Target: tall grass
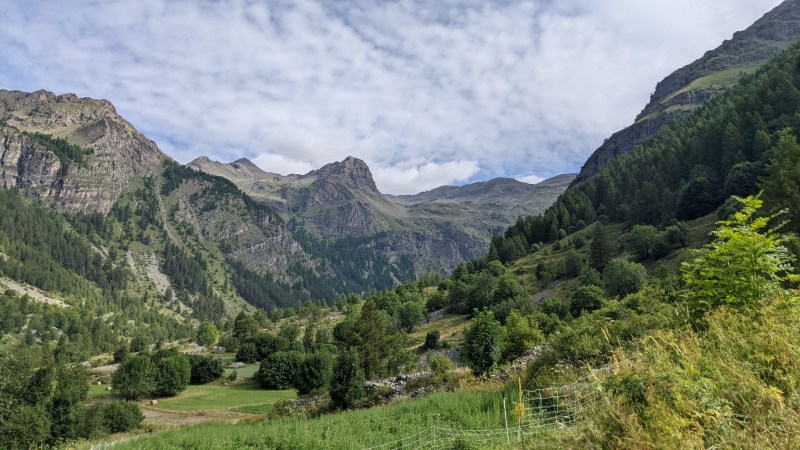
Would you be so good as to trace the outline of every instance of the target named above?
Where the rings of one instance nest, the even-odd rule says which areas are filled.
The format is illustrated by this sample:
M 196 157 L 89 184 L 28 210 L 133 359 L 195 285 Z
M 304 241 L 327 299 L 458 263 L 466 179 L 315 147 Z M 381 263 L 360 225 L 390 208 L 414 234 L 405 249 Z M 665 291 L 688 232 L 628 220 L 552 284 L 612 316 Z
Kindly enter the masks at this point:
M 601 400 L 594 404 L 589 425 L 577 436 L 564 441 L 563 446 L 615 448 L 716 448 L 800 448 L 800 328 L 800 306 L 784 303 L 755 310 L 736 310 L 724 308 L 710 315 L 707 328 L 701 331 L 682 330 L 660 331 L 641 341 L 635 350 L 618 354 L 619 366 L 604 380 Z
M 233 425 L 200 425 L 185 429 L 165 432 L 124 443 L 114 447 L 122 449 L 289 449 L 359 449 L 388 442 L 423 430 L 434 425 L 462 429 L 503 428 L 503 393 L 499 390 L 473 392 L 439 393 L 423 398 L 365 410 L 348 411 L 312 419 L 285 419 Z

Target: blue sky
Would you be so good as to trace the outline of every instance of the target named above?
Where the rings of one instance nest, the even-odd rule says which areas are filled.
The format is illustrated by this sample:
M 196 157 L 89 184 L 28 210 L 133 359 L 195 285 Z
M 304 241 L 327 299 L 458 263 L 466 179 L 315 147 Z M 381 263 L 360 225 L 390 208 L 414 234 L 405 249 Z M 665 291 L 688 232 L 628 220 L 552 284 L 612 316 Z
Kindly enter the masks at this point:
M 347 1 L 143 0 L 139 1 L 87 0 L 14 0 L 4 6 L 4 23 L 0 30 L 0 88 L 32 91 L 40 89 L 110 100 L 121 114 L 177 160 L 184 163 L 203 155 L 225 162 L 247 156 L 265 170 L 284 174 L 305 172 L 351 155 L 368 161 L 381 192 L 397 194 L 414 193 L 440 186 L 507 176 L 531 182 L 562 173 L 577 171 L 591 152 L 610 134 L 632 122 L 661 78 L 704 54 L 778 4 L 779 0 L 667 0 L 451 1 Z

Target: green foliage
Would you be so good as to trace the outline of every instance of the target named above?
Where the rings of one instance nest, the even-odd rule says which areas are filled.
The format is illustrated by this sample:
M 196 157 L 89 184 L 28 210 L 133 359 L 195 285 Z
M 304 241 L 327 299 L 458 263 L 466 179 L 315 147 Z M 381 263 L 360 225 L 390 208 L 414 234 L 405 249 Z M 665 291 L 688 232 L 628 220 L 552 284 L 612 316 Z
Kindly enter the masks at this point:
M 103 417 L 104 427 L 111 433 L 117 433 L 129 431 L 139 427 L 144 418 L 137 403 L 121 401 L 114 401 L 116 402 L 102 403 Z
M 358 348 L 364 374 L 369 379 L 382 374 L 386 358 L 390 355 L 390 349 L 387 329 L 389 321 L 385 312 L 380 310 L 372 299 L 366 299 L 359 316 L 352 331 L 353 335 L 353 342 Z
M 79 437 L 79 406 L 87 397 L 89 387 L 87 376 L 82 366 L 60 366 L 56 374 L 56 384 L 50 407 L 50 412 L 52 420 L 51 432 L 54 437 L 72 439 Z
M 465 333 L 464 341 L 462 345 L 462 355 L 476 375 L 485 375 L 500 361 L 504 345 L 504 330 L 500 322 L 495 319 L 491 311 L 485 310 L 478 313 L 472 320 L 469 328 Z
M 231 268 L 231 281 L 238 294 L 249 303 L 254 306 L 272 313 L 276 307 L 286 307 L 298 304 L 309 299 L 309 295 L 300 289 L 294 289 L 275 280 L 270 273 L 259 273 L 248 268 L 240 262 L 229 259 L 228 262 Z
M 301 384 L 300 378 L 301 372 L 301 367 L 305 358 L 303 353 L 295 351 L 280 351 L 271 354 L 266 359 L 262 361 L 260 366 L 254 377 L 261 387 L 267 389 L 288 389 Z
M 297 340 L 301 333 L 300 328 L 298 324 L 294 322 L 285 322 L 280 328 L 278 332 L 278 336 L 284 339 L 289 342 L 293 342 Z
M 430 356 L 428 362 L 431 371 L 433 372 L 435 376 L 442 376 L 448 373 L 452 369 L 453 365 L 452 361 L 448 357 L 444 356 Z
M 537 324 L 531 317 L 524 317 L 514 310 L 508 317 L 504 326 L 505 332 L 505 344 L 502 350 L 502 360 L 506 361 L 510 361 L 525 354 L 529 350 L 535 346 L 540 344 L 545 340 L 542 332 L 538 329 Z
M 766 167 L 767 176 L 762 180 L 763 196 L 772 211 L 787 210 L 790 221 L 789 226 L 791 230 L 800 230 L 800 148 L 795 133 L 790 129 L 784 129 L 779 134 L 777 145 L 770 152 L 771 158 Z
M 39 405 L 33 406 L 24 405 L 16 408 L 8 413 L 0 426 L 0 447 L 11 449 L 37 448 L 51 438 L 51 418 L 44 406 Z
M 578 277 L 581 273 L 583 269 L 584 265 L 584 258 L 576 250 L 570 250 L 566 252 L 563 264 L 563 275 L 569 278 L 573 278 Z
M 635 225 L 631 230 L 622 237 L 625 246 L 640 260 L 644 260 L 650 257 L 658 239 L 658 229 L 651 225 Z
M 440 331 L 438 330 L 432 330 L 427 332 L 423 346 L 423 349 L 435 349 L 439 347 Z
M 603 285 L 609 296 L 617 296 L 622 297 L 637 292 L 643 287 L 647 280 L 647 271 L 641 264 L 629 262 L 622 259 L 612 259 L 608 264 L 603 274 Z
M 573 317 L 577 317 L 586 312 L 591 312 L 600 308 L 605 297 L 605 291 L 598 286 L 594 285 L 585 285 L 577 288 L 572 294 L 570 304 L 570 312 Z
M 197 330 L 196 340 L 199 345 L 206 346 L 210 346 L 215 345 L 217 341 L 219 336 L 219 332 L 216 326 L 208 322 L 203 321 L 199 326 Z
M 359 355 L 354 349 L 343 349 L 339 354 L 333 369 L 329 390 L 332 402 L 337 407 L 346 409 L 352 406 L 359 400 L 365 396 L 364 386 L 365 378 Z
M 130 354 L 129 346 L 126 344 L 122 344 L 118 349 L 114 351 L 113 355 L 113 359 L 114 363 L 120 363 L 127 359 Z
M 694 259 L 682 265 L 684 279 L 689 289 L 686 295 L 695 314 L 699 315 L 722 304 L 741 306 L 752 305 L 779 292 L 783 281 L 796 281 L 799 276 L 792 274 L 792 258 L 782 243 L 784 239 L 774 228 L 769 229 L 768 225 L 776 216 L 760 217 L 756 215 L 763 203 L 759 198 L 748 197 L 741 200 L 743 209 L 733 214 L 732 218 L 718 222 L 719 228 L 712 233 L 714 241 L 694 253 Z
M 590 245 L 589 263 L 590 267 L 600 272 L 604 270 L 611 258 L 612 253 L 611 244 L 611 240 L 605 227 L 602 223 L 597 223 L 592 234 L 592 241 Z
M 204 384 L 209 383 L 218 379 L 223 375 L 224 371 L 222 364 L 219 359 L 210 356 L 194 355 L 189 355 L 188 359 L 191 367 L 191 371 L 190 384 Z
M 174 396 L 186 389 L 191 379 L 191 366 L 187 357 L 172 349 L 170 350 L 161 350 L 157 352 L 151 357 L 155 367 L 154 389 L 152 393 L 159 396 Z
M 251 342 L 247 342 L 240 345 L 235 355 L 236 361 L 242 362 L 246 364 L 251 364 L 260 361 L 259 357 L 259 353 L 257 348 L 255 344 Z
M 320 389 L 326 388 L 330 383 L 333 369 L 334 357 L 331 353 L 321 351 L 307 355 L 303 360 L 299 371 L 299 375 L 294 386 L 300 395 L 304 395 Z
M 800 420 L 796 412 L 800 404 L 800 352 L 800 337 L 795 326 L 799 318 L 797 305 L 768 306 L 757 314 L 726 308 L 711 312 L 707 318 L 707 326 L 701 331 L 659 331 L 630 350 L 617 352 L 615 370 L 601 382 L 599 405 L 578 437 L 563 446 L 581 448 L 673 448 L 678 441 L 683 448 L 770 448 L 793 447 L 800 432 Z
M 421 302 L 417 301 L 409 301 L 402 304 L 398 312 L 400 326 L 410 333 L 416 325 L 422 321 L 425 317 L 424 308 Z
M 240 312 L 235 319 L 233 330 L 233 336 L 241 340 L 242 339 L 253 335 L 259 331 L 259 326 L 253 317 L 253 316 L 248 315 L 244 312 Z
M 128 400 L 137 400 L 147 396 L 156 390 L 156 383 L 157 369 L 148 354 L 139 354 L 128 359 L 122 362 L 112 377 L 112 385 L 116 393 L 121 397 Z
M 134 353 L 145 351 L 149 348 L 150 343 L 146 335 L 139 333 L 133 337 L 130 344 L 130 351 Z

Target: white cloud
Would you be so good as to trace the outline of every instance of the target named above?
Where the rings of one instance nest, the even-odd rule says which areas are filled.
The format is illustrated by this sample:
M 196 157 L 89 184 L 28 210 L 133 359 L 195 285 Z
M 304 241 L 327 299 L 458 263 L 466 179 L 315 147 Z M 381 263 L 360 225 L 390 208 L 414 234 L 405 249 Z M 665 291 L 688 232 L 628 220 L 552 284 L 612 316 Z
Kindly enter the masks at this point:
M 218 161 L 268 154 L 266 162 L 293 172 L 353 155 L 371 162 L 379 186 L 416 192 L 459 179 L 434 169 L 424 176 L 426 163 L 439 168 L 451 163 L 467 174 L 463 161 L 474 163 L 473 180 L 529 172 L 548 176 L 575 171 L 606 136 L 632 122 L 660 78 L 713 48 L 778 4 L 780 0 L 610 0 L 601 2 L 584 0 L 486 2 L 473 0 L 349 2 L 220 0 L 216 2 L 60 0 L 32 0 L 4 5 L 0 44 L 4 60 L 0 68 L 0 87 L 32 91 L 40 88 L 111 100 L 122 114 L 182 163 L 204 154 Z M 402 173 L 422 184 L 388 179 Z M 420 175 L 411 173 L 407 161 L 413 161 Z
M 305 174 L 316 168 L 314 165 L 306 161 L 288 158 L 279 154 L 262 153 L 252 159 L 253 163 L 263 170 L 274 173 L 283 174 Z
M 410 161 L 404 161 L 392 166 L 384 167 L 379 166 L 372 169 L 379 192 L 390 194 L 406 194 L 410 192 L 420 192 L 432 189 L 439 186 L 463 182 L 474 176 L 479 170 L 479 164 L 474 161 L 455 161 L 438 164 L 433 162 L 421 163 Z
M 528 174 L 530 175 L 520 176 L 516 177 L 517 180 L 525 183 L 532 184 L 536 184 L 542 181 L 546 178 L 533 174 Z

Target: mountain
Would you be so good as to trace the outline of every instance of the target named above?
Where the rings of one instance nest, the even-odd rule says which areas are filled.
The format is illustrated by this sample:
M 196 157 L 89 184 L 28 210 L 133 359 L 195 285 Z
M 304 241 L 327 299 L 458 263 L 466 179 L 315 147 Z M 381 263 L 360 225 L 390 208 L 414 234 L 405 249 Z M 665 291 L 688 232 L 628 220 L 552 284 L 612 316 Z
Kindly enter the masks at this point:
M 0 156 L 0 180 L 4 188 L 19 188 L 25 195 L 43 199 L 61 211 L 108 213 L 132 178 L 159 170 L 161 163 L 168 159 L 153 142 L 142 135 L 129 123 L 117 114 L 112 104 L 108 101 L 79 98 L 73 94 L 57 95 L 43 90 L 32 93 L 0 90 L 0 120 L 16 129 L 5 128 Z M 19 132 L 40 133 L 64 139 L 82 149 L 70 157 L 63 154 L 57 156 L 46 149 L 42 140 Z
M 282 176 L 264 171 L 245 159 L 227 165 L 200 158 L 187 167 L 174 162 L 116 112 L 111 102 L 41 91 L 30 93 L 0 90 L 0 185 L 11 193 L 2 199 L 9 210 L 20 210 L 19 222 L 44 214 L 37 208 L 50 207 L 54 215 L 41 236 L 53 235 L 52 252 L 35 250 L 44 237 L 21 230 L 0 230 L 0 256 L 7 278 L 0 277 L 0 285 L 23 293 L 37 287 L 43 297 L 70 305 L 87 294 L 90 285 L 104 291 L 88 304 L 137 323 L 150 313 L 178 320 L 188 317 L 215 320 L 254 306 L 268 310 L 298 304 L 310 299 L 332 301 L 338 294 L 388 288 L 429 271 L 446 271 L 485 252 L 492 232 L 505 228 L 519 216 L 541 211 L 568 185 L 568 177 L 534 187 L 508 179 L 454 189 L 459 202 L 442 198 L 397 199 L 380 194 L 365 162 L 351 157 L 303 175 Z M 117 307 L 98 307 L 102 303 L 136 305 L 137 319 Z M 106 270 L 119 270 L 118 280 L 108 284 Z M 14 200 L 19 196 L 38 200 L 39 205 Z M 39 273 L 46 266 L 56 279 Z
M 588 158 L 572 184 L 577 184 L 589 178 L 618 156 L 631 154 L 636 146 L 645 142 L 666 126 L 696 109 L 712 98 L 730 89 L 744 75 L 754 73 L 756 69 L 800 39 L 800 0 L 787 0 L 766 14 L 747 29 L 734 33 L 732 39 L 725 41 L 718 47 L 705 53 L 701 58 L 677 70 L 659 82 L 649 102 L 637 116 L 633 124 L 613 134 Z
M 352 157 L 326 165 L 305 175 L 280 175 L 264 171 L 245 158 L 229 163 L 219 163 L 202 156 L 187 165 L 193 169 L 229 179 L 255 199 L 262 201 L 279 213 L 304 240 L 335 240 L 360 240 L 364 246 L 386 256 L 395 269 L 392 277 L 407 280 L 428 271 L 452 270 L 459 262 L 471 260 L 485 252 L 491 235 L 513 223 L 518 217 L 541 212 L 567 187 L 574 175 L 561 175 L 534 185 L 503 178 L 461 186 L 445 186 L 415 195 L 385 196 L 378 191 L 369 168 L 362 160 Z

